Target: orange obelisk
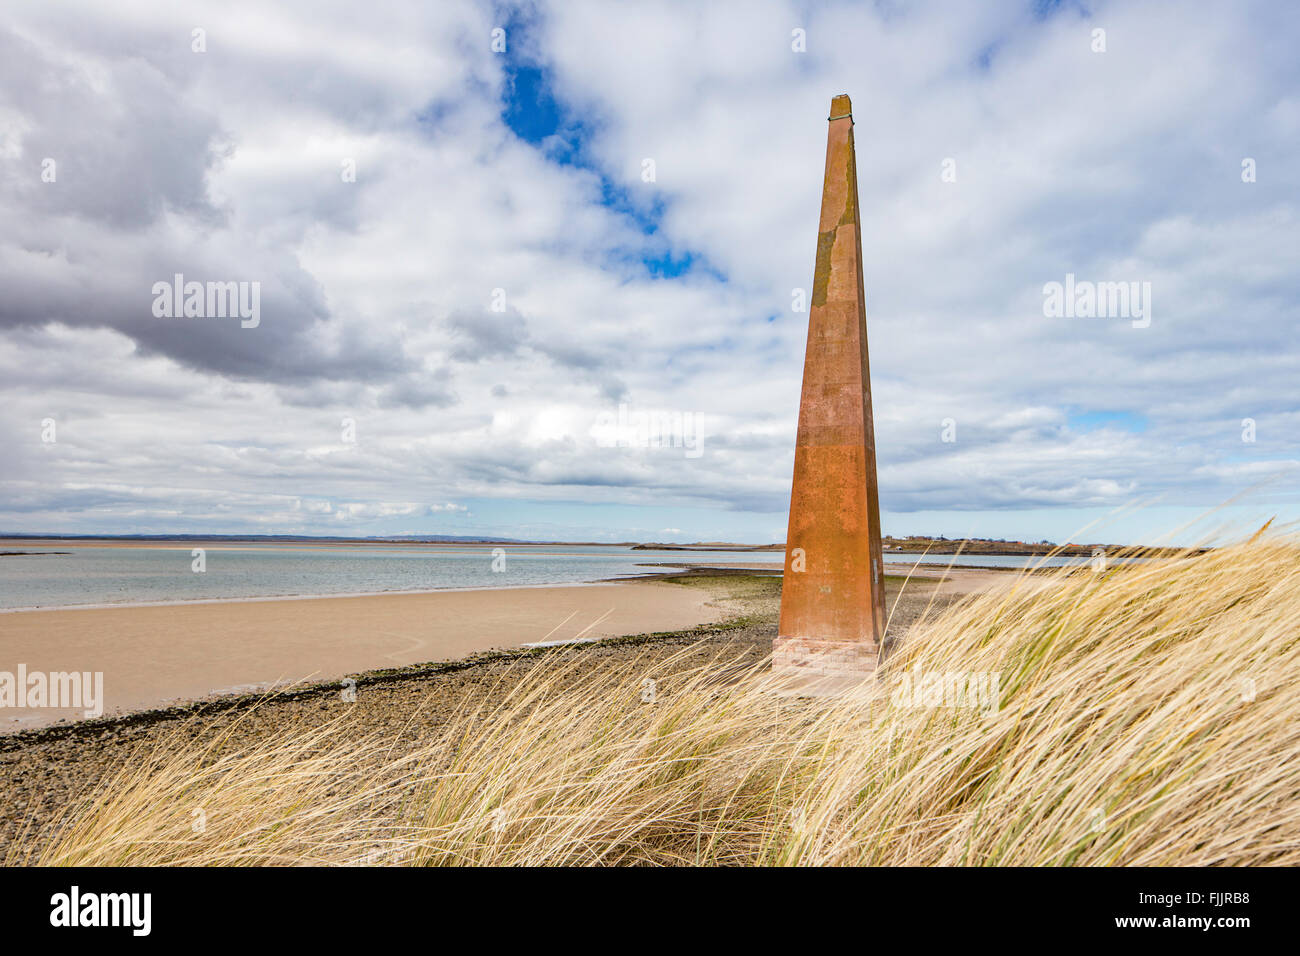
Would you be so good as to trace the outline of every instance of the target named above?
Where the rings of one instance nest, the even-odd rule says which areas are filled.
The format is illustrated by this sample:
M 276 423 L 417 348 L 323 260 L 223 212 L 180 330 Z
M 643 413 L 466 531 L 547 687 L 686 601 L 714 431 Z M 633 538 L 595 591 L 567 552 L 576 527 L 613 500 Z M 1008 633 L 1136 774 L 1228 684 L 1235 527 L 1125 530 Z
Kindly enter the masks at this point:
M 819 677 L 865 677 L 874 671 L 884 628 L 883 569 L 868 357 L 856 169 L 850 98 L 839 94 L 831 103 L 825 173 L 796 446 L 779 629 L 773 655 L 773 670 Z

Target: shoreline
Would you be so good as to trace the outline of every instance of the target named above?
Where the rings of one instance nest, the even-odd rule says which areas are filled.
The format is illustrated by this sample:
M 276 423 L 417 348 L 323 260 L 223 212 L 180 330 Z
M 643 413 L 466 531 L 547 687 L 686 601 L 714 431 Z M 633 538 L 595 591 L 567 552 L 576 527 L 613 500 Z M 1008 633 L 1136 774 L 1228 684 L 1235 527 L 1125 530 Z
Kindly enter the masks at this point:
M 738 613 L 732 597 L 738 588 L 780 589 L 780 571 L 720 566 L 670 566 L 650 576 L 573 584 L 450 589 L 341 596 L 287 597 L 39 609 L 0 616 L 0 671 L 103 673 L 102 713 L 91 716 L 78 708 L 0 706 L 0 739 L 49 727 L 94 725 L 161 708 L 192 708 L 196 702 L 266 696 L 327 682 L 337 691 L 341 679 L 405 668 L 439 667 L 477 659 L 483 654 L 530 653 L 559 646 L 596 645 L 634 635 L 676 633 L 702 628 L 726 629 Z M 1016 577 L 1004 571 L 957 570 L 946 574 L 936 570 L 910 575 L 886 574 L 886 586 L 949 598 L 987 589 Z
M 306 679 L 263 690 L 233 690 L 112 714 L 11 729 L 0 728 L 0 754 L 21 751 L 35 745 L 69 739 L 91 740 L 107 732 L 117 732 L 198 716 L 215 716 L 262 706 L 279 706 L 323 699 L 333 702 L 341 699 L 339 681 Z M 743 614 L 716 621 L 668 631 L 652 631 L 565 642 L 542 646 L 524 645 L 478 652 L 461 658 L 423 662 L 357 672 L 353 679 L 358 690 L 448 677 L 464 672 L 511 664 L 559 652 L 610 651 L 668 642 L 675 643 L 705 637 L 720 637 L 753 626 Z
M 520 585 L 434 588 L 364 592 L 348 592 L 183 599 L 167 601 L 128 601 L 109 603 L 62 605 L 42 605 L 0 609 L 0 614 L 34 613 L 64 611 L 125 609 L 242 603 L 305 601 L 451 593 L 490 592 L 575 587 L 591 587 L 643 580 L 640 576 L 582 582 L 566 582 Z
M 707 590 L 659 581 L 636 581 L 431 591 L 346 597 L 292 598 L 41 609 L 0 616 L 0 671 L 13 672 L 22 664 L 28 673 L 103 674 L 103 699 L 77 707 L 5 707 L 0 710 L 0 734 L 66 721 L 81 722 L 97 707 L 107 716 L 195 700 L 223 692 L 259 691 L 304 681 L 330 681 L 380 669 L 470 657 L 474 654 L 543 641 L 670 631 L 719 622 L 725 613 Z
M 637 574 L 583 581 L 573 581 L 520 585 L 493 585 L 350 592 L 309 593 L 278 595 L 260 595 L 183 599 L 160 601 L 127 601 L 108 603 L 42 605 L 0 608 L 0 615 L 21 613 L 131 608 L 186 606 L 191 605 L 358 598 L 453 593 L 486 592 L 574 587 L 595 587 L 642 581 L 654 581 L 712 571 L 741 574 L 768 570 L 768 565 L 681 564 L 666 562 L 637 565 L 643 567 L 660 569 Z M 779 577 L 782 565 L 774 565 Z
M 775 562 L 655 562 L 637 565 L 650 569 L 642 573 L 583 581 L 461 587 L 447 587 L 374 591 L 278 594 L 177 599 L 173 600 L 104 602 L 83 604 L 59 604 L 12 607 L 0 607 L 0 615 L 62 611 L 103 610 L 267 602 L 306 601 L 452 593 L 471 593 L 577 587 L 596 587 L 627 583 L 660 581 L 667 578 L 713 573 L 745 575 L 750 574 L 783 577 L 783 564 Z M 897 564 L 886 561 L 884 567 L 887 576 L 933 579 L 964 572 L 1031 573 L 1055 569 L 1020 568 L 992 565 L 943 565 L 936 563 Z

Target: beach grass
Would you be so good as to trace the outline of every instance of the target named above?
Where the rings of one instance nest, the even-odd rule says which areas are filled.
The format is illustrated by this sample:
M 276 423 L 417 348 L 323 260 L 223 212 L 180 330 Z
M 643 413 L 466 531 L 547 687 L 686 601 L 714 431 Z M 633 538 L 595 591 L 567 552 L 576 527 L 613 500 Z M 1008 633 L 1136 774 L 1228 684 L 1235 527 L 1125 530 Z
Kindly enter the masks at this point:
M 770 670 L 721 655 L 705 664 L 640 657 L 602 660 L 557 652 L 521 661 L 494 693 L 461 708 L 439 731 L 402 750 L 341 718 L 229 753 L 185 727 L 134 756 L 119 773 L 73 802 L 54 823 L 24 834 L 9 856 L 48 865 L 293 864 L 511 865 L 1295 865 L 1300 863 L 1300 546 L 1277 535 L 1198 554 L 1103 570 L 1069 569 L 1015 577 L 1008 585 L 927 615 L 892 647 L 875 680 L 839 697 L 801 698 L 778 694 Z

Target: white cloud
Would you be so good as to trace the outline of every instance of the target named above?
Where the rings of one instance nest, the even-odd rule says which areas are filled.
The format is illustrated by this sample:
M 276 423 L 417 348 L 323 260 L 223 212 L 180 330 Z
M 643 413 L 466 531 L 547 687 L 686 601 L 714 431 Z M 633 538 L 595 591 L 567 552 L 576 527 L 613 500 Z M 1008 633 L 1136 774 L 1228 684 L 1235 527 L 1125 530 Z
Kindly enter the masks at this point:
M 1067 3 L 1039 22 L 1028 5 L 554 4 L 512 26 L 511 54 L 545 65 L 569 119 L 584 123 L 586 169 L 517 138 L 501 120 L 508 62 L 488 49 L 491 7 L 381 4 L 359 9 L 235 4 L 22 4 L 1 36 L 0 236 L 0 443 L 0 526 L 18 530 L 198 530 L 360 528 L 511 532 L 519 517 L 479 518 L 484 500 L 683 510 L 692 520 L 612 514 L 614 537 L 671 523 L 693 537 L 736 526 L 727 512 L 754 512 L 754 536 L 769 536 L 787 496 L 807 315 L 790 312 L 791 290 L 810 285 L 829 95 L 848 90 L 854 101 L 882 506 L 890 512 L 1112 507 L 1150 495 L 1200 508 L 1297 458 L 1295 409 L 1300 106 L 1294 10 L 1269 5 L 1199 6 L 1193 16 L 1159 4 L 1099 4 L 1089 18 Z M 148 313 L 148 286 L 178 270 L 199 279 L 261 280 L 264 320 L 256 331 L 198 321 L 163 325 Z M 1070 271 L 1087 279 L 1151 281 L 1153 325 L 1044 319 L 1040 288 Z M 622 403 L 701 415 L 708 441 L 698 460 L 664 449 L 601 448 L 592 424 Z M 677 278 L 653 278 L 639 259 L 692 252 L 700 268 Z M 663 211 L 655 236 L 606 198 L 602 178 L 643 216 Z M 1076 424 L 1091 412 L 1141 418 L 1142 431 Z M 40 182 L 40 158 L 59 154 L 59 181 Z M 558 525 L 558 537 L 609 522 L 611 516 Z M 1240 182 L 1241 157 L 1258 159 L 1259 182 Z M 39 442 L 41 420 L 59 421 L 58 445 Z M 1093 25 L 1107 28 L 1107 53 L 1087 49 Z M 190 52 L 193 26 L 207 29 L 208 52 Z M 1258 420 L 1258 442 L 1241 442 L 1241 418 Z M 793 27 L 807 30 L 808 53 L 790 51 Z M 356 443 L 339 440 L 342 417 L 355 419 Z M 941 162 L 955 158 L 957 182 L 940 181 Z M 946 417 L 957 421 L 957 442 L 939 440 Z M 645 157 L 656 160 L 656 183 L 639 179 Z M 505 290 L 507 312 L 489 311 L 494 289 Z M 340 178 L 343 160 L 356 160 L 356 183 Z

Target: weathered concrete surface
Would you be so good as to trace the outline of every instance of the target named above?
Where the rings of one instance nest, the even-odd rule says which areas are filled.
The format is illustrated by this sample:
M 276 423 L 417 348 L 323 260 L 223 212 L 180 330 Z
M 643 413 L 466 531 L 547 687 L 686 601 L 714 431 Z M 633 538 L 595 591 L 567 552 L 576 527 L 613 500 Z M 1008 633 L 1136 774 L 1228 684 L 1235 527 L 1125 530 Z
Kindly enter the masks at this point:
M 884 631 L 883 572 L 866 329 L 856 171 L 850 99 L 840 94 L 831 104 L 825 175 L 794 468 L 779 634 L 774 646 L 774 668 L 832 676 L 871 673 Z

